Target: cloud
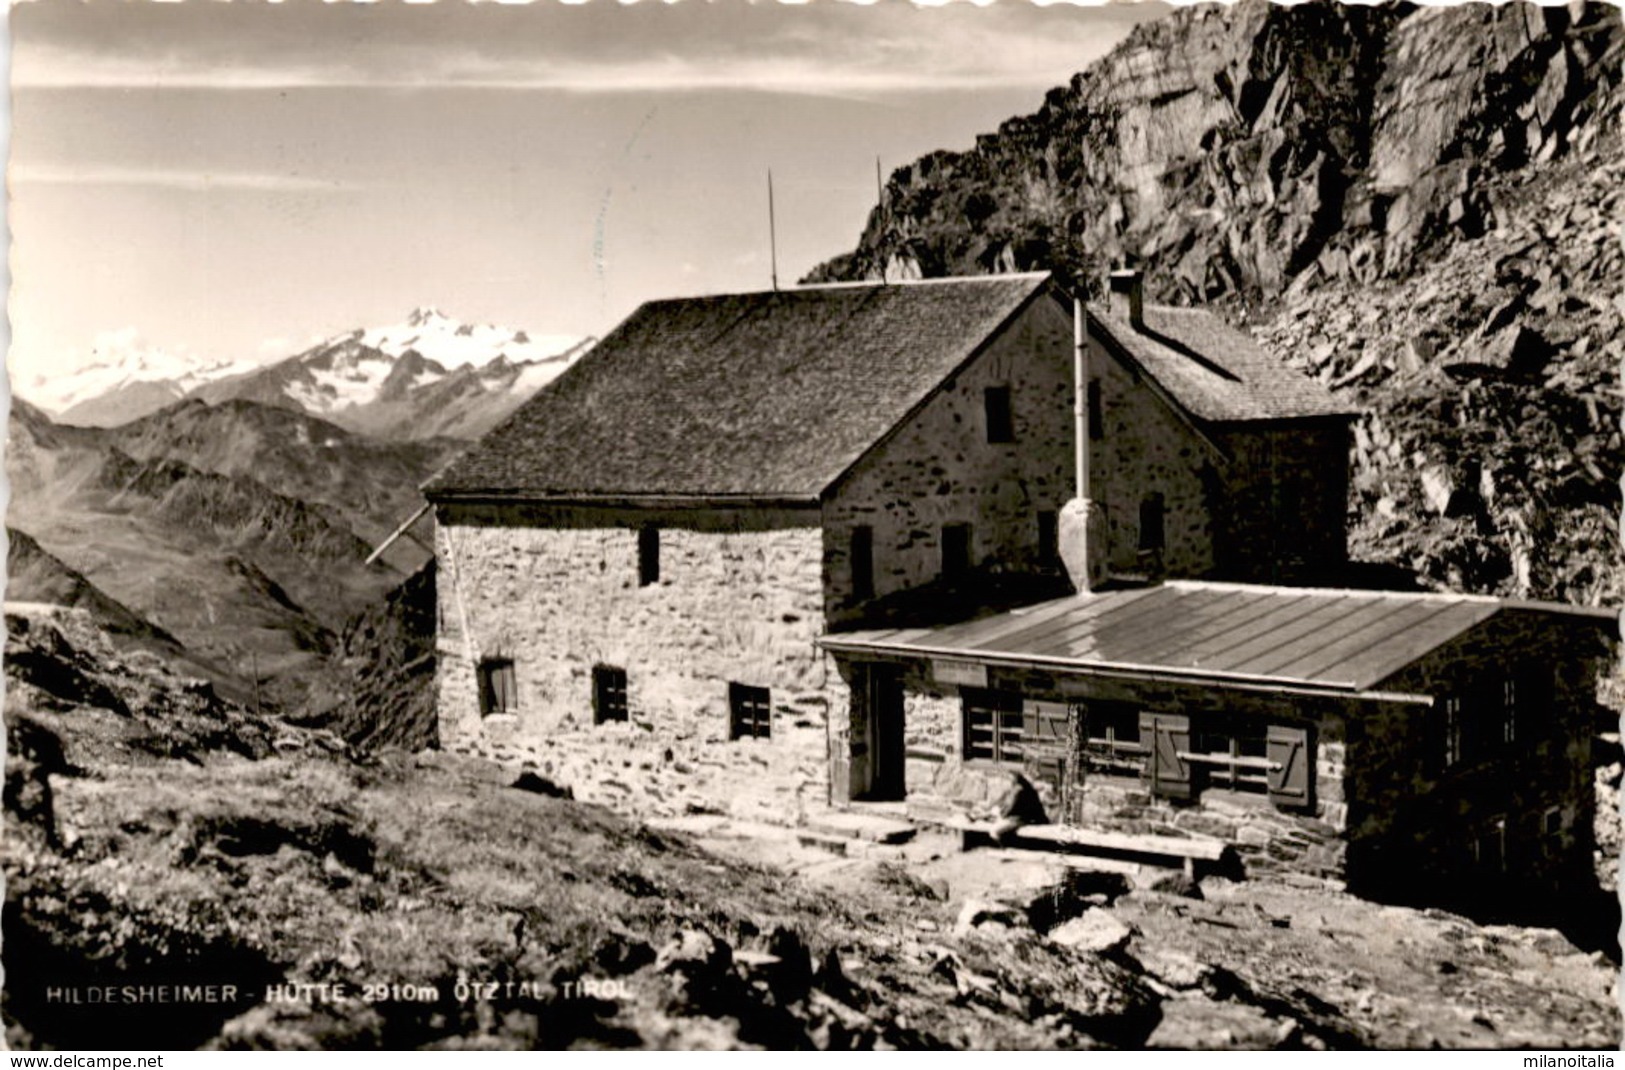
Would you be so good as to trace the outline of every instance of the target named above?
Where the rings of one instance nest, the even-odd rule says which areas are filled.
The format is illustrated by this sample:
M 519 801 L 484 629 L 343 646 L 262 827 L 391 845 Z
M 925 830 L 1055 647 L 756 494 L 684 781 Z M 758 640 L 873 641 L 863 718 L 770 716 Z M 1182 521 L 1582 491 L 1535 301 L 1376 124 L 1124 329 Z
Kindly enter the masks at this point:
M 587 4 L 575 9 L 549 2 L 527 7 L 444 4 L 408 9 L 314 11 L 306 5 L 40 5 L 51 18 L 22 6 L 15 35 L 13 82 L 19 88 L 283 89 L 304 87 L 401 89 L 451 87 L 596 93 L 743 90 L 845 96 L 948 89 L 1048 87 L 1066 79 L 1119 40 L 1128 24 L 1166 12 L 1164 4 L 1116 4 L 1086 9 L 1062 3 L 931 6 L 880 0 L 871 4 Z
M 9 182 L 17 184 L 144 186 L 198 192 L 227 191 L 265 192 L 336 192 L 355 188 L 353 183 L 268 172 L 240 172 L 110 166 L 102 165 L 79 167 L 15 164 L 8 173 Z

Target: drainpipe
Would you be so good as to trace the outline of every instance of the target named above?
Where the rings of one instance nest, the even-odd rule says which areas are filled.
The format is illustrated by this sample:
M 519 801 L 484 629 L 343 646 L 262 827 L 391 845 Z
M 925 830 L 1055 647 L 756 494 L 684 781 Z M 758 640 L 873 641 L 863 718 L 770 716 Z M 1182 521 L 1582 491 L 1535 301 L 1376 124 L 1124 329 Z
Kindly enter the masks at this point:
M 1075 467 L 1075 490 L 1077 499 L 1088 501 L 1089 496 L 1089 469 L 1088 446 L 1089 439 L 1087 329 L 1086 315 L 1081 299 L 1074 298 L 1074 363 Z
M 1089 443 L 1090 439 L 1088 400 L 1089 376 L 1087 313 L 1081 299 L 1074 298 L 1074 352 L 1073 356 L 1075 459 L 1075 497 L 1062 508 L 1058 520 L 1058 536 L 1060 556 L 1075 590 L 1084 593 L 1099 588 L 1107 579 L 1108 535 L 1105 514 L 1100 504 L 1090 499 Z

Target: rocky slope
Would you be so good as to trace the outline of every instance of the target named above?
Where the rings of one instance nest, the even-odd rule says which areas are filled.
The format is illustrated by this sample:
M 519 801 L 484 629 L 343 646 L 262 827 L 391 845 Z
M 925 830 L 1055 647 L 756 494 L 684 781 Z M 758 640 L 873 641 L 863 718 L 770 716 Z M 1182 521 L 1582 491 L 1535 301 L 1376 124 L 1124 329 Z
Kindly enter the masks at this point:
M 81 574 L 47 552 L 27 533 L 8 528 L 6 532 L 7 548 L 5 595 L 8 602 L 38 603 L 80 609 L 111 633 L 175 644 L 172 636 L 103 592 Z
M 355 433 L 328 421 L 295 410 L 239 400 L 210 404 L 194 398 L 107 432 L 107 439 L 130 456 L 143 460 L 171 459 L 219 476 L 252 479 L 285 496 L 342 516 L 346 526 L 365 542 L 375 546 L 422 504 L 418 484 L 467 445 L 461 440 L 424 436 L 414 441 L 392 441 Z M 408 541 L 386 559 L 404 569 L 416 568 L 427 550 Z
M 1106 268 L 1126 262 L 1144 266 L 1154 298 L 1216 305 L 1290 360 L 1369 407 L 1356 455 L 1355 548 L 1372 559 L 1414 566 L 1428 581 L 1480 590 L 1592 602 L 1625 595 L 1618 551 L 1606 524 L 1621 463 L 1618 392 L 1607 387 L 1625 349 L 1620 337 L 1618 181 L 1621 59 L 1625 46 L 1619 9 L 1610 5 L 1401 8 L 1309 3 L 1290 7 L 1247 1 L 1232 7 L 1200 6 L 1138 28 L 1121 47 L 966 152 L 937 152 L 896 171 L 855 250 L 817 269 L 814 279 L 949 274 L 1051 267 L 1084 293 L 1097 295 Z
M 1625 159 L 1617 150 L 1591 157 L 1583 154 L 1482 185 L 1493 211 L 1485 235 L 1440 245 L 1433 256 L 1399 278 L 1335 279 L 1288 294 L 1275 318 L 1257 327 L 1257 336 L 1292 363 L 1357 400 L 1370 414 L 1355 428 L 1353 551 L 1360 556 L 1405 564 L 1434 586 L 1602 605 L 1625 603 L 1625 566 L 1618 537 L 1619 477 L 1625 466 L 1620 434 L 1619 370 L 1625 355 L 1625 251 L 1621 239 Z
M 439 440 L 404 444 L 378 443 L 298 412 L 239 401 L 215 407 L 191 400 L 117 429 L 60 426 L 24 402 L 16 402 L 7 440 L 7 466 L 11 481 L 10 523 L 112 600 L 172 635 L 205 665 L 217 685 L 246 694 L 258 677 L 264 701 L 292 705 L 325 683 L 339 632 L 349 618 L 377 601 L 428 557 L 427 549 L 404 538 L 378 564 L 364 564 L 371 547 L 421 504 L 416 488 L 456 445 Z M 73 593 L 60 583 L 18 596 L 59 600 Z
M 311 695 L 300 722 L 325 727 L 361 748 L 402 747 L 413 751 L 439 744 L 434 692 L 435 656 L 435 563 L 432 559 L 377 604 L 367 607 L 347 622 L 340 637 L 338 656 L 339 673 L 330 693 Z

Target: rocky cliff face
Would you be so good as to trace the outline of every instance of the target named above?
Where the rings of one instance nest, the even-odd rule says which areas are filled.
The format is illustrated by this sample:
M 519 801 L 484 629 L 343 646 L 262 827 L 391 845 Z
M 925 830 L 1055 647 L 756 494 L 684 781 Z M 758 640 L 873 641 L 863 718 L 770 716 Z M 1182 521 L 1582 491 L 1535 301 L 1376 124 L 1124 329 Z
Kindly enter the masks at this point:
M 1606 157 L 1572 159 L 1477 186 L 1494 206 L 1491 230 L 1478 239 L 1442 244 L 1431 258 L 1405 274 L 1366 282 L 1344 277 L 1286 295 L 1275 318 L 1255 329 L 1259 338 L 1293 364 L 1356 399 L 1368 414 L 1355 428 L 1351 547 L 1359 557 L 1403 564 L 1434 586 L 1597 604 L 1618 604 L 1625 595 L 1625 574 L 1615 525 L 1625 453 L 1621 448 L 1618 373 L 1625 352 L 1620 285 L 1625 276 L 1620 230 L 1625 161 L 1617 152 Z
M 1493 209 L 1479 187 L 1486 176 L 1590 148 L 1619 115 L 1620 15 L 1610 4 L 1541 8 L 1531 4 L 1414 9 L 1317 4 L 1287 7 L 1249 1 L 1230 7 L 1204 5 L 1138 28 L 1120 48 L 1049 95 L 1039 112 L 1007 121 L 968 153 L 936 152 L 896 171 L 855 252 L 815 270 L 814 278 L 933 275 L 1050 267 L 1089 281 L 1126 259 L 1155 266 L 1157 296 L 1189 302 L 1229 296 L 1269 297 L 1303 275 L 1372 278 L 1404 269 L 1441 237 L 1483 234 Z
M 1409 565 L 1431 581 L 1482 590 L 1590 601 L 1625 595 L 1617 547 L 1606 531 L 1622 463 L 1618 394 L 1608 385 L 1625 348 L 1620 332 L 1619 124 L 1625 33 L 1618 8 L 1608 5 L 1423 8 L 1306 4 L 1288 7 L 1246 1 L 1228 9 L 1205 5 L 1138 28 L 1119 49 L 1050 94 L 1039 112 L 1009 120 L 966 153 L 937 152 L 896 171 L 855 250 L 816 269 L 813 280 L 1054 269 L 1081 293 L 1098 297 L 1105 270 L 1125 262 L 1145 267 L 1152 296 L 1178 304 L 1209 303 L 1249 326 L 1286 359 L 1367 407 L 1355 458 L 1354 547 L 1367 557 Z

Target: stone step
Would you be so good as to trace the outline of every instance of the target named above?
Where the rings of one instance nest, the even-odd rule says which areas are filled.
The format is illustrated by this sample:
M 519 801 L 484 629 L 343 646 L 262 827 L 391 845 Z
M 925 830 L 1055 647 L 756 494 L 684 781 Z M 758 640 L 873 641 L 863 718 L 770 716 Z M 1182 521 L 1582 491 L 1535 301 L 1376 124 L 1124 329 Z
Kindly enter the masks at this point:
M 847 852 L 848 846 L 852 841 L 851 837 L 829 835 L 808 830 L 801 830 L 797 832 L 796 839 L 801 845 L 826 851 L 832 854 L 844 856 Z

